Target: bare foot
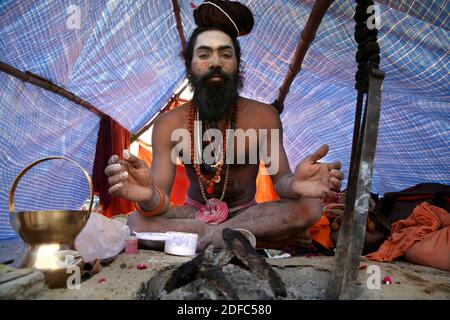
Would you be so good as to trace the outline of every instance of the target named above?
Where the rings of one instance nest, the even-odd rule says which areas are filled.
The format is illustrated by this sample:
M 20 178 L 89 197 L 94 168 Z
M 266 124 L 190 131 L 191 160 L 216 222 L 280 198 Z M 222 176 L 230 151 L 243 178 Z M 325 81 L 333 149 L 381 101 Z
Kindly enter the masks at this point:
M 291 238 L 288 239 L 286 245 L 305 247 L 311 247 L 312 245 L 312 241 L 311 234 L 309 230 L 310 229 L 306 229 Z
M 206 232 L 201 236 L 200 234 L 199 239 L 197 245 L 197 251 L 202 251 L 206 249 L 210 244 L 213 244 L 215 250 L 224 248 L 225 244 L 222 235 L 222 229 L 219 228 L 215 226 L 209 225 L 208 226 L 206 230 Z
M 308 229 L 306 229 L 287 239 L 279 241 L 263 242 L 265 241 L 258 241 L 257 246 L 258 248 L 273 249 L 285 249 L 286 246 L 294 246 L 299 247 L 308 248 L 312 246 L 312 242 L 311 235 Z

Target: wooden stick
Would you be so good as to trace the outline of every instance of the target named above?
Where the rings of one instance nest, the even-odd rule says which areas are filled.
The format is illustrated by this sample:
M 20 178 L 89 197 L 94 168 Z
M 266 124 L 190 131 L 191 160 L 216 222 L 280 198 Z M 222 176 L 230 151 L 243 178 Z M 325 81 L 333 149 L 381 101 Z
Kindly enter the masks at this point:
M 185 52 L 186 48 L 186 40 L 184 36 L 183 27 L 180 12 L 180 8 L 179 4 L 177 0 L 172 0 L 173 11 L 175 16 L 176 21 L 177 29 L 179 36 L 183 52 Z
M 54 84 L 48 80 L 41 77 L 30 72 L 23 72 L 15 68 L 10 65 L 0 61 L 0 71 L 4 72 L 25 82 L 27 82 L 44 89 L 55 93 L 83 107 L 92 112 L 100 117 L 107 117 L 109 116 L 98 109 L 88 102 L 68 91 L 61 87 Z
M 318 28 L 326 12 L 334 0 L 316 0 L 298 43 L 291 63 L 285 78 L 279 90 L 279 94 L 277 98 L 273 103 L 280 113 L 284 110 L 284 102 L 293 81 L 301 69 L 301 65 L 310 45 L 314 40 Z

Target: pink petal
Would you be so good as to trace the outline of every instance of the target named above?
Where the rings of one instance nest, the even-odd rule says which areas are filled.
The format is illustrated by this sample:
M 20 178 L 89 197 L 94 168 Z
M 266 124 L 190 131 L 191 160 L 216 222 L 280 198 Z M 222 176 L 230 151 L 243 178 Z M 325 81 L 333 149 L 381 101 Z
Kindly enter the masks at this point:
M 383 279 L 383 284 L 391 284 L 393 283 L 391 277 L 389 276 L 385 276 Z
M 141 263 L 137 265 L 137 269 L 142 270 L 146 269 L 148 267 L 143 263 Z

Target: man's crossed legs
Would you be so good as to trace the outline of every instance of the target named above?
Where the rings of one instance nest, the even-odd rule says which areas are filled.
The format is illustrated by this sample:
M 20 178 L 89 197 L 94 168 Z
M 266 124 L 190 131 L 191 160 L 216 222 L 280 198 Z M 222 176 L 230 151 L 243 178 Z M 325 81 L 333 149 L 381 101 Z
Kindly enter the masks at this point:
M 197 250 L 202 250 L 212 243 L 215 248 L 223 248 L 222 230 L 226 228 L 235 229 L 239 228 L 248 230 L 254 234 L 257 240 L 257 247 L 264 248 L 282 249 L 287 245 L 303 245 L 308 242 L 308 228 L 315 224 L 322 216 L 322 205 L 319 198 L 302 198 L 300 199 L 282 199 L 275 201 L 261 203 L 245 209 L 234 217 L 218 225 L 211 225 L 195 219 L 196 208 L 189 206 L 171 207 L 167 212 L 159 216 L 149 218 L 142 216 L 139 212 L 135 212 L 128 217 L 128 224 L 133 232 L 160 232 L 173 231 L 195 233 L 199 235 Z M 161 243 L 147 241 L 145 245 L 155 249 L 161 249 Z

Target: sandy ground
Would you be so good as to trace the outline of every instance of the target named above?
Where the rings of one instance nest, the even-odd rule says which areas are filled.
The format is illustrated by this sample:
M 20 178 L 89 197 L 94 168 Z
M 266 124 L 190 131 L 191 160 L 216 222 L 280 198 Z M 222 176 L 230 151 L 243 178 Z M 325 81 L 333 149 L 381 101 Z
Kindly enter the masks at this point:
M 148 280 L 159 272 L 173 268 L 191 258 L 172 256 L 161 252 L 141 250 L 135 255 L 120 254 L 114 262 L 89 279 L 82 282 L 80 290 L 58 289 L 45 289 L 37 299 L 94 299 L 98 300 L 123 299 L 134 299 L 136 292 L 140 289 L 141 283 Z M 366 283 L 370 274 L 364 269 L 359 271 L 358 281 L 362 289 L 360 299 L 441 299 L 450 300 L 450 273 L 431 268 L 409 264 L 405 262 L 387 263 L 375 263 L 364 259 L 360 262 L 362 267 L 374 265 L 380 266 L 381 280 L 388 274 L 394 283 L 390 285 L 381 284 L 381 289 L 368 289 Z M 282 259 L 272 259 L 268 261 L 280 275 L 288 287 L 290 299 L 324 299 L 326 289 L 333 263 L 333 257 L 293 257 Z M 143 270 L 136 269 L 139 263 L 147 264 L 147 269 Z M 99 281 L 103 278 L 105 282 Z
M 378 263 L 362 258 L 357 283 L 361 290 L 361 296 L 357 299 L 380 300 L 397 300 L 401 299 L 414 300 L 419 299 L 430 300 L 439 299 L 450 300 L 450 273 L 436 269 L 412 264 L 400 261 L 393 263 Z M 327 286 L 333 266 L 333 257 L 293 257 L 288 259 L 272 260 L 270 261 L 280 275 L 291 290 L 295 293 L 298 298 L 307 299 L 324 299 Z M 373 265 L 379 267 L 381 279 L 389 275 L 393 283 L 390 285 L 381 284 L 379 289 L 369 289 L 367 285 L 367 280 L 372 274 L 368 268 Z
M 38 299 L 86 299 L 90 300 L 135 299 L 135 293 L 139 290 L 142 283 L 147 281 L 159 272 L 172 267 L 174 268 L 182 263 L 191 260 L 187 257 L 172 256 L 161 252 L 155 251 L 139 250 L 137 254 L 120 254 L 115 261 L 87 280 L 81 282 L 81 289 L 46 289 Z M 146 265 L 147 269 L 141 270 L 137 269 L 137 265 L 142 263 Z

